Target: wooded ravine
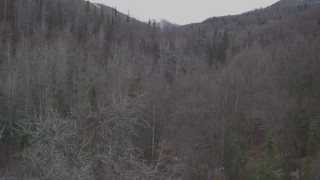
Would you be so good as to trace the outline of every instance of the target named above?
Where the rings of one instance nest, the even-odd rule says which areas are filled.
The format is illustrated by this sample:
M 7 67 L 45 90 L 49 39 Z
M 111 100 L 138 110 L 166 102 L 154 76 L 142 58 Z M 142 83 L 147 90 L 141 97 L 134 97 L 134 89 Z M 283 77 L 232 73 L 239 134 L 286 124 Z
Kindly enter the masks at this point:
M 252 180 L 296 179 L 313 180 L 320 179 L 320 5 L 318 0 L 282 0 L 268 7 L 233 16 L 213 17 L 201 22 L 180 26 L 152 21 L 141 22 L 110 7 L 81 0 L 0 0 L 0 179 L 98 179 L 129 179 Z

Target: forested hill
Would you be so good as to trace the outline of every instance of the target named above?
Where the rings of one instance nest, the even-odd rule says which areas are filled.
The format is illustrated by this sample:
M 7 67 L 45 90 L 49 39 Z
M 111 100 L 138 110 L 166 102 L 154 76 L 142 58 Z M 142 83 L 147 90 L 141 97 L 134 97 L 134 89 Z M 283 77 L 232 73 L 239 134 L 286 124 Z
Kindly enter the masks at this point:
M 293 16 L 304 11 L 308 10 L 312 8 L 320 3 L 320 1 L 316 0 L 281 0 L 276 3 L 269 6 L 265 8 L 256 9 L 239 15 L 220 17 L 213 17 L 209 18 L 202 22 L 202 24 L 213 24 L 217 27 L 220 23 L 223 26 L 233 24 L 238 25 L 243 27 L 253 25 L 262 25 L 268 22 L 276 21 Z
M 0 179 L 233 179 L 320 179 L 320 163 L 320 5 L 316 0 L 293 1 L 283 0 L 264 9 L 254 10 L 240 15 L 211 18 L 203 22 L 181 26 L 160 26 L 156 21 L 141 22 L 112 8 L 79 0 L 0 0 Z

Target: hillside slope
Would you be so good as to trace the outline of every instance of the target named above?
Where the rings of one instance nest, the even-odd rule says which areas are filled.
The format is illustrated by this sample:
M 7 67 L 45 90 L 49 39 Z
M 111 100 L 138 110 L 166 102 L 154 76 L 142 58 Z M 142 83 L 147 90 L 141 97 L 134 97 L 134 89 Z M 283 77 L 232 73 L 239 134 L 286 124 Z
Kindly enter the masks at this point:
M 272 6 L 235 16 L 211 18 L 203 22 L 182 26 L 159 27 L 156 23 L 145 23 L 137 21 L 114 9 L 80 0 L 49 0 L 33 1 L 11 0 L 6 5 L 0 1 L 0 179 L 217 179 L 319 179 L 320 157 L 320 117 L 320 62 L 320 6 L 316 3 L 300 9 L 295 3 L 283 0 Z

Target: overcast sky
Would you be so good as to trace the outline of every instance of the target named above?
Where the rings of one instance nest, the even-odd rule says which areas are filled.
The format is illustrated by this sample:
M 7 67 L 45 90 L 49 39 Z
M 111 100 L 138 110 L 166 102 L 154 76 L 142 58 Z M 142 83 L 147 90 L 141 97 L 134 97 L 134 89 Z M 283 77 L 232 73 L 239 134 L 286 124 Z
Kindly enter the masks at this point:
M 90 2 L 101 3 L 111 7 L 116 7 L 118 11 L 122 12 L 127 14 L 128 10 L 131 16 L 142 21 L 147 21 L 150 19 L 165 19 L 173 23 L 182 25 L 191 23 L 200 22 L 210 17 L 217 16 L 230 15 L 239 14 L 257 8 L 269 6 L 278 1 L 279 0 L 90 0 Z

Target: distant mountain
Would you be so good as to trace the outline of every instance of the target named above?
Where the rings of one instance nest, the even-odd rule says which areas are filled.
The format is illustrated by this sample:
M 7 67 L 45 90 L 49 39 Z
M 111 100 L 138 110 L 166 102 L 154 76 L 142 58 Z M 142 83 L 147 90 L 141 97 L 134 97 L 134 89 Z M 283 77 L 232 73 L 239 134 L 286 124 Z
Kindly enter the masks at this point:
M 99 3 L 93 3 L 94 6 L 99 9 L 103 8 L 103 11 L 107 14 L 115 14 L 113 13 L 117 12 L 120 18 L 120 19 L 125 20 L 130 20 L 139 21 L 132 17 L 131 18 L 129 14 L 125 14 L 121 12 L 117 11 L 117 9 L 115 8 L 110 7 L 106 5 Z M 164 19 L 154 19 L 156 20 L 151 20 L 151 21 L 156 23 L 157 27 L 159 27 L 161 29 L 169 29 L 179 26 L 176 24 L 174 24 Z M 149 23 L 147 22 L 142 22 L 145 23 Z
M 157 26 L 161 28 L 162 29 L 169 29 L 179 26 L 177 25 L 172 23 L 164 19 L 161 19 L 158 23 L 157 21 Z

